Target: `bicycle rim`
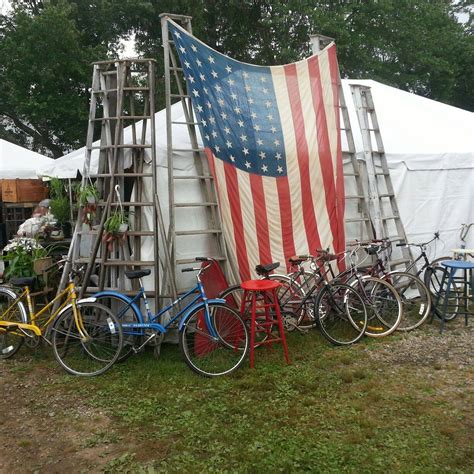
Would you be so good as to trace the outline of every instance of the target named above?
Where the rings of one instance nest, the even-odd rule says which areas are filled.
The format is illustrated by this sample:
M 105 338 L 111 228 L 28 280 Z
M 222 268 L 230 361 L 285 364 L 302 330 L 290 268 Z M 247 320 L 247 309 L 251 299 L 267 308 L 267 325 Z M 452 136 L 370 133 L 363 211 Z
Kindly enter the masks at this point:
M 403 309 L 400 297 L 394 287 L 386 281 L 373 277 L 363 277 L 351 283 L 352 287 L 357 289 L 363 298 L 367 309 L 367 316 L 368 320 L 366 332 L 367 336 L 377 338 L 387 336 L 396 330 L 401 321 Z
M 427 287 L 419 278 L 412 274 L 405 272 L 392 272 L 385 277 L 394 287 L 399 295 L 403 306 L 403 313 L 401 321 L 397 328 L 400 331 L 410 331 L 420 326 L 425 322 L 429 315 L 431 307 L 431 298 L 430 293 Z
M 212 337 L 207 328 L 205 318 L 205 307 L 195 309 L 187 318 L 180 333 L 179 342 L 183 356 L 188 366 L 195 372 L 203 376 L 211 377 L 227 375 L 235 371 L 243 362 L 247 354 L 249 343 L 247 327 L 238 313 L 233 309 L 221 304 L 209 304 L 211 321 L 218 337 Z
M 77 306 L 80 313 L 80 317 L 84 330 L 78 330 L 72 308 L 68 308 L 65 312 L 56 319 L 52 328 L 52 343 L 55 356 L 61 366 L 68 372 L 74 375 L 87 376 L 95 376 L 103 373 L 111 367 L 117 360 L 121 352 L 123 340 L 122 329 L 117 319 L 109 309 L 97 303 L 79 304 Z
M 365 332 L 367 324 L 367 311 L 363 299 L 354 289 L 347 285 L 338 283 L 326 285 L 320 292 L 316 300 L 315 311 L 318 316 L 318 324 L 323 335 L 332 343 L 338 345 L 347 345 L 352 344 L 361 339 Z

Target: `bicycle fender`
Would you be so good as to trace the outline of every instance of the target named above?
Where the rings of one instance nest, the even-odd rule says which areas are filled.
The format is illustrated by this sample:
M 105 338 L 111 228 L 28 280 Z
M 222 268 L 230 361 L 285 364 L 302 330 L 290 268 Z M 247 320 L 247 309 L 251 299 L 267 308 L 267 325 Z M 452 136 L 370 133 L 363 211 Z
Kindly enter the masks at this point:
M 190 308 L 181 320 L 179 326 L 179 331 L 181 331 L 184 325 L 189 317 L 191 312 L 193 312 L 197 309 L 201 309 L 201 308 L 205 307 L 206 304 L 211 304 L 215 303 L 226 304 L 226 299 L 216 298 L 214 299 L 210 299 L 206 300 L 206 302 L 203 301 L 196 305 Z
M 134 301 L 133 303 L 132 301 L 128 296 L 112 291 L 100 291 L 102 292 L 95 293 L 92 298 L 98 299 L 97 298 L 97 297 L 108 296 L 112 296 L 122 300 L 125 303 L 131 307 L 137 317 L 137 319 L 140 323 L 144 322 L 142 313 Z
M 92 297 L 88 297 L 90 298 L 85 298 L 78 300 L 77 300 L 76 304 L 92 302 L 96 302 L 96 299 Z M 70 303 L 61 310 L 56 317 L 57 318 L 63 314 L 64 312 L 72 307 L 72 303 Z

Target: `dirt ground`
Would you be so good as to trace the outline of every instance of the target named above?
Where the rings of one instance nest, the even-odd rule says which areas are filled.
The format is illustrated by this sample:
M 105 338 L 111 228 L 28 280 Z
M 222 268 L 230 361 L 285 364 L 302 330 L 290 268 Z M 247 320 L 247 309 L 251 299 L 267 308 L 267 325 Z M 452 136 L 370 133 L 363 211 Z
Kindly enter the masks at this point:
M 88 405 L 84 397 L 80 398 L 67 386 L 68 376 L 58 375 L 57 369 L 45 355 L 23 349 L 17 358 L 0 362 L 0 397 L 2 401 L 0 457 L 0 473 L 25 473 L 104 472 L 113 472 L 110 462 L 126 452 L 141 451 L 145 448 L 135 434 L 118 425 L 114 420 L 99 410 Z M 367 346 L 367 357 L 381 363 L 387 370 L 396 371 L 398 367 L 410 365 L 426 377 L 431 377 L 443 386 L 449 396 L 450 381 L 470 378 L 472 374 L 474 323 L 467 327 L 460 321 L 451 326 L 440 338 L 437 325 L 426 325 L 422 329 L 399 338 L 388 339 L 374 348 Z M 464 397 L 465 409 L 473 411 L 473 379 L 468 382 L 468 394 Z

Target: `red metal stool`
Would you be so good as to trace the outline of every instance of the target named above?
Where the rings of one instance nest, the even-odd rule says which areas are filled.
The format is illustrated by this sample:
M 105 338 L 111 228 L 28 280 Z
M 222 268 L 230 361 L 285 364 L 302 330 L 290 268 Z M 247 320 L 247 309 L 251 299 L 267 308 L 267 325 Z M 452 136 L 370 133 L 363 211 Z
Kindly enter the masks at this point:
M 281 342 L 283 346 L 285 357 L 288 364 L 290 364 L 288 350 L 276 289 L 281 286 L 279 282 L 268 280 L 250 280 L 242 283 L 241 287 L 244 291 L 241 306 L 241 314 L 245 316 L 245 310 L 247 305 L 251 306 L 250 337 L 250 367 L 254 368 L 254 348 L 261 345 Z M 264 309 L 265 317 L 265 321 L 257 323 L 257 310 Z M 264 339 L 255 343 L 255 336 L 257 331 L 263 331 L 266 333 Z M 279 336 L 275 336 L 272 332 L 272 327 L 275 323 L 278 324 Z M 269 311 L 272 307 L 274 310 L 274 315 Z M 261 303 L 257 305 L 257 300 Z

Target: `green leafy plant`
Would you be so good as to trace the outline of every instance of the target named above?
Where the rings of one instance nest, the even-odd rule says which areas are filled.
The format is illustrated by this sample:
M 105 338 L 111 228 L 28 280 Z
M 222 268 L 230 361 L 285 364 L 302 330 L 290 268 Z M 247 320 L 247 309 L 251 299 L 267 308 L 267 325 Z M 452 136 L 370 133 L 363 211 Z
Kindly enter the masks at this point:
M 70 221 L 70 205 L 69 200 L 67 196 L 60 196 L 62 197 L 57 197 L 50 200 L 50 210 L 57 220 L 58 224 L 62 225 Z
M 34 262 L 40 259 L 48 256 L 47 250 L 40 245 L 35 239 L 20 237 L 22 238 L 13 239 L 3 250 L 3 254 L 0 258 L 8 264 L 5 269 L 4 276 L 6 280 L 16 277 L 28 277 L 35 276 L 34 267 Z
M 80 188 L 77 196 L 80 205 L 86 206 L 88 204 L 92 204 L 96 203 L 99 199 L 99 194 L 98 190 L 94 184 L 90 183 L 91 184 L 87 184 Z

